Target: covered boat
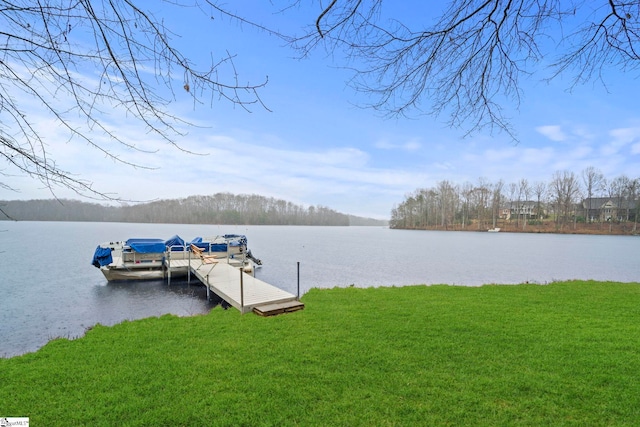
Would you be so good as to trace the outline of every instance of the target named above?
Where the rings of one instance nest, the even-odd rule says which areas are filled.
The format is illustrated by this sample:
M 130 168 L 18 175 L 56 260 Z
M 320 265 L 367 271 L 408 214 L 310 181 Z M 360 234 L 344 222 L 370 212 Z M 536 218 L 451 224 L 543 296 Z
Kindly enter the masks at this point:
M 125 241 L 120 241 L 104 243 L 98 246 L 94 253 L 92 264 L 101 270 L 105 277 L 109 281 L 162 279 L 170 275 L 174 277 L 185 276 L 188 272 L 188 263 L 183 261 L 194 257 L 191 250 L 191 244 L 195 245 L 206 255 L 225 260 L 230 264 L 237 265 L 248 271 L 253 271 L 256 265 L 261 265 L 261 261 L 253 256 L 247 248 L 247 240 L 245 235 L 230 234 L 211 238 L 204 238 L 198 237 L 187 243 L 177 235 L 167 240 L 152 238 L 131 238 Z

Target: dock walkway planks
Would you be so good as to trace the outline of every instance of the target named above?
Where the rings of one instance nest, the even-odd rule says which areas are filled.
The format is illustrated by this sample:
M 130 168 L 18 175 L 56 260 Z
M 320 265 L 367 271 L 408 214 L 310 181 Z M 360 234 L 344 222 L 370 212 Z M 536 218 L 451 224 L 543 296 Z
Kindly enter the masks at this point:
M 303 308 L 304 304 L 298 301 L 295 295 L 267 283 L 245 272 L 238 267 L 228 264 L 226 259 L 220 259 L 216 264 L 204 264 L 200 258 L 187 260 L 171 260 L 171 267 L 177 267 L 183 264 L 189 268 L 191 274 L 195 275 L 207 288 L 244 314 L 254 310 L 261 315 L 270 315 L 293 311 Z M 241 274 L 242 276 L 242 293 L 241 290 Z

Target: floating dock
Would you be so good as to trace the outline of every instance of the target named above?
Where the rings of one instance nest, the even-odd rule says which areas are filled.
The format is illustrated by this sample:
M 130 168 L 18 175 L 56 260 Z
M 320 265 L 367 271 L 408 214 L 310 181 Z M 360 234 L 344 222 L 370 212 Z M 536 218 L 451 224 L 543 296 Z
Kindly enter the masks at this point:
M 188 268 L 188 278 L 190 282 L 192 274 L 206 287 L 208 299 L 212 292 L 237 309 L 243 314 L 252 311 L 259 315 L 267 316 L 300 310 L 304 308 L 304 304 L 294 295 L 256 278 L 251 274 L 244 272 L 242 268 L 229 264 L 228 259 L 221 258 L 212 263 L 206 263 L 200 258 L 192 258 L 183 260 L 171 260 L 171 268 L 184 266 Z

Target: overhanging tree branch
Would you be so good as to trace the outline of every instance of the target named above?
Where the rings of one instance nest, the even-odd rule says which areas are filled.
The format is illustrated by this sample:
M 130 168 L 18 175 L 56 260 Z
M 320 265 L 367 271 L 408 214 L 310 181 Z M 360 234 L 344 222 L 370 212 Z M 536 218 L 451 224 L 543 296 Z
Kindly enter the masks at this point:
M 183 81 L 180 85 L 197 105 L 203 102 L 201 97 L 207 94 L 247 109 L 256 104 L 265 108 L 258 91 L 267 84 L 267 80 L 254 84 L 240 84 L 232 55 L 228 54 L 203 69 L 198 68 L 172 44 L 172 34 L 161 21 L 135 4 L 134 0 L 108 0 L 100 3 L 87 0 L 0 0 L 0 157 L 6 161 L 7 167 L 0 167 L 0 176 L 9 177 L 12 169 L 40 180 L 54 194 L 57 187 L 68 188 L 83 196 L 114 199 L 118 197 L 95 190 L 92 185 L 72 173 L 59 168 L 51 156 L 43 129 L 34 122 L 34 110 L 29 105 L 36 103 L 65 130 L 68 139 L 87 144 L 112 161 L 140 168 L 148 167 L 129 160 L 118 153 L 121 149 L 145 152 L 149 151 L 130 141 L 105 120 L 111 110 L 120 109 L 144 124 L 147 130 L 178 149 L 184 150 L 174 139 L 181 134 L 180 127 L 188 123 L 166 110 L 167 104 L 177 96 L 172 87 L 178 79 Z M 174 8 L 190 6 L 167 0 L 162 6 Z M 191 4 L 199 7 L 197 0 L 193 0 Z M 5 189 L 10 187 L 0 179 Z
M 613 66 L 625 71 L 636 70 L 639 63 L 640 1 L 587 0 L 449 0 L 432 25 L 425 19 L 410 26 L 392 14 L 399 6 L 378 0 L 350 0 L 312 1 L 292 0 L 285 3 L 301 8 L 307 6 L 317 10 L 313 24 L 309 23 L 299 35 L 290 37 L 288 41 L 303 58 L 322 48 L 333 57 L 343 54 L 341 64 L 354 72 L 350 83 L 355 90 L 368 96 L 370 100 L 366 105 L 392 116 L 425 112 L 446 117 L 449 124 L 470 133 L 486 128 L 505 131 L 515 138 L 508 112 L 517 110 L 522 100 L 521 79 L 536 75 L 543 80 L 569 74 L 577 85 L 595 79 L 603 79 L 603 71 Z M 403 10 L 419 13 L 425 9 L 439 7 L 437 3 L 416 2 L 403 2 Z M 232 17 L 241 16 L 240 12 L 230 13 L 216 1 L 217 10 Z M 245 18 L 242 23 L 251 23 Z

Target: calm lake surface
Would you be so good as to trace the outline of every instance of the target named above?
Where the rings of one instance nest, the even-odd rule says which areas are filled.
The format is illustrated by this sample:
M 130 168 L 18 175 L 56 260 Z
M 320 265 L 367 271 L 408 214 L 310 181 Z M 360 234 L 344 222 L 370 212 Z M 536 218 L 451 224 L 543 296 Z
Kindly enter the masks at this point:
M 0 357 L 9 357 L 36 350 L 55 337 L 75 338 L 83 335 L 86 329 L 98 323 L 112 325 L 119 322 L 170 313 L 182 316 L 206 313 L 213 307 L 206 299 L 204 287 L 173 281 L 170 287 L 163 281 L 108 284 L 99 270 L 89 264 L 98 243 L 137 237 L 152 237 L 166 239 L 177 233 L 185 240 L 228 233 L 245 234 L 254 255 L 262 259 L 264 266 L 257 270 L 256 277 L 295 294 L 297 290 L 297 262 L 300 262 L 301 294 L 314 287 L 327 288 L 338 286 L 399 286 L 415 284 L 444 284 L 474 286 L 486 284 L 546 283 L 558 280 L 583 279 L 640 282 L 640 237 L 419 231 L 395 230 L 379 227 L 214 226 L 208 225 L 45 222 L 4 222 L 0 223 L 0 291 L 2 306 L 0 313 Z

